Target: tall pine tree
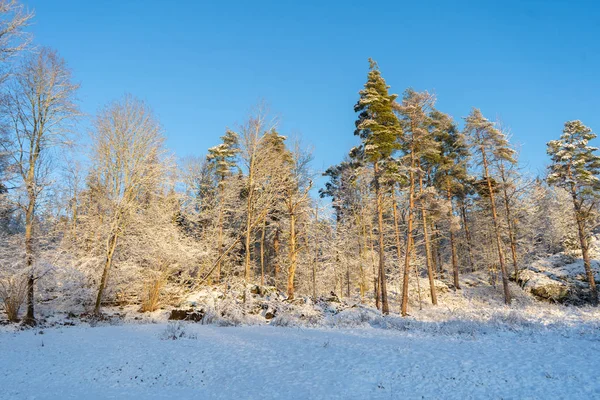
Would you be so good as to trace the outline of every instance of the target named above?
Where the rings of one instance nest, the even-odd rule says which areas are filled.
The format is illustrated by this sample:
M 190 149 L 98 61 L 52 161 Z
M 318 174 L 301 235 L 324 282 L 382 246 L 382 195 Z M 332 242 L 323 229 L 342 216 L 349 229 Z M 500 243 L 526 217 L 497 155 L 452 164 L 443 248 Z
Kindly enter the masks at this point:
M 551 141 L 547 145 L 547 151 L 553 161 L 549 167 L 548 183 L 565 189 L 570 193 L 573 203 L 585 270 L 592 294 L 592 302 L 597 305 L 598 295 L 595 281 L 591 266 L 589 252 L 589 238 L 595 217 L 594 212 L 596 208 L 600 186 L 600 180 L 597 176 L 600 172 L 600 156 L 596 155 L 597 148 L 588 145 L 589 141 L 597 137 L 590 128 L 578 120 L 566 122 L 560 139 Z
M 509 281 L 504 252 L 504 245 L 502 241 L 495 197 L 495 181 L 492 176 L 490 167 L 494 161 L 501 159 L 511 163 L 516 163 L 514 156 L 514 151 L 510 148 L 508 140 L 502 132 L 495 127 L 494 123 L 485 118 L 479 109 L 474 108 L 469 116 L 465 118 L 466 122 L 465 131 L 472 153 L 478 155 L 478 162 L 482 168 L 483 178 L 482 186 L 485 186 L 485 195 L 489 198 L 492 215 L 492 219 L 499 261 L 502 277 L 505 303 L 510 305 L 511 299 L 510 289 L 508 285 Z
M 239 152 L 239 138 L 237 134 L 231 130 L 227 130 L 224 136 L 221 137 L 222 143 L 208 150 L 207 160 L 216 173 L 218 181 L 219 198 L 218 201 L 219 206 L 218 217 L 218 241 L 217 245 L 218 251 L 218 256 L 216 270 L 216 281 L 219 282 L 221 277 L 221 265 L 223 249 L 223 229 L 224 207 L 224 199 L 225 179 L 232 174 L 232 170 L 236 165 L 236 157 Z
M 393 104 L 397 96 L 388 92 L 389 87 L 381 75 L 377 63 L 369 58 L 370 69 L 364 89 L 359 92 L 360 98 L 354 108 L 355 112 L 360 113 L 356 122 L 355 134 L 362 139 L 363 149 L 363 157 L 374 166 L 374 184 L 376 195 L 379 243 L 379 287 L 382 303 L 382 313 L 389 314 L 389 306 L 387 297 L 384 246 L 383 207 L 383 191 L 381 186 L 382 162 L 389 158 L 397 147 L 396 139 L 402 130 L 393 109 Z

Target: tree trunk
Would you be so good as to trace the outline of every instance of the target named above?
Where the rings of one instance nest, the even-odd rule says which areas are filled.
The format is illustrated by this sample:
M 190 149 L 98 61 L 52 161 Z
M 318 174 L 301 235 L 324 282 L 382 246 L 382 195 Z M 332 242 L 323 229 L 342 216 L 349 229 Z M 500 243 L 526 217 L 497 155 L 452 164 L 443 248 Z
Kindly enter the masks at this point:
M 399 224 L 399 220 L 397 210 L 397 203 L 396 199 L 395 188 L 392 188 L 392 204 L 394 224 L 395 236 L 397 255 L 398 261 L 399 265 L 402 258 L 401 253 L 401 244 Z
M 32 189 L 28 188 L 29 198 L 28 206 L 26 212 L 25 242 L 26 264 L 28 269 L 27 290 L 27 310 L 24 323 L 31 325 L 35 325 L 34 304 L 35 300 L 34 295 L 35 277 L 33 269 L 33 228 L 35 204 L 35 194 Z M 30 175 L 34 175 L 32 171 Z
M 110 237 L 107 243 L 107 251 L 105 263 L 98 292 L 94 310 L 94 314 L 98 315 L 99 314 L 104 291 L 107 283 L 108 275 L 110 269 L 112 264 L 113 257 L 116 247 L 118 240 L 118 235 L 115 231 Z
M 403 277 L 403 286 L 402 295 L 401 314 L 403 316 L 407 316 L 408 299 L 409 279 L 412 244 L 413 228 L 414 201 L 415 179 L 414 174 L 415 164 L 414 149 L 411 150 L 411 168 L 409 173 L 410 177 L 409 196 L 409 204 L 407 226 L 407 236 L 405 254 L 405 259 Z
M 290 214 L 290 238 L 289 242 L 290 250 L 290 266 L 288 272 L 288 278 L 287 289 L 288 299 L 294 299 L 294 281 L 296 268 L 297 264 L 296 233 L 295 229 L 296 221 L 296 216 L 294 210 Z
M 430 286 L 431 301 L 433 305 L 437 305 L 437 297 L 435 285 L 434 280 L 434 274 L 432 264 L 432 259 L 430 239 L 428 229 L 427 211 L 421 196 L 421 211 L 423 227 L 424 241 L 425 248 L 426 254 L 426 263 L 428 278 Z M 420 171 L 419 176 L 419 189 L 422 197 L 424 189 L 423 180 L 423 175 Z
M 364 258 L 362 243 L 362 240 L 360 235 L 358 235 L 357 238 L 358 244 L 359 270 L 360 278 L 359 282 L 360 294 L 361 301 L 363 300 L 365 291 L 364 272 L 364 268 L 363 264 Z
M 505 173 L 504 167 L 501 163 L 500 168 L 501 176 L 503 183 L 503 191 L 504 201 L 506 213 L 507 226 L 508 230 L 513 264 L 515 276 L 515 281 L 517 281 L 519 272 L 517 254 L 515 232 L 514 226 L 511 214 L 511 210 L 509 202 L 509 198 L 507 190 L 507 181 Z
M 379 278 L 380 278 L 374 256 L 374 249 L 373 226 L 368 226 L 369 232 L 371 256 L 371 260 L 373 269 L 374 293 L 376 304 L 376 308 L 380 310 L 380 301 Z
M 571 192 L 572 195 L 578 229 L 578 234 L 584 262 L 584 266 L 592 296 L 592 304 L 597 305 L 598 303 L 598 293 L 591 265 L 589 253 L 589 246 L 586 233 L 584 220 L 582 214 L 581 206 L 578 200 L 574 188 Z
M 245 259 L 244 263 L 245 267 L 245 273 L 244 275 L 245 283 L 248 284 L 250 280 L 251 274 L 251 244 L 252 224 L 253 214 L 252 210 L 253 204 L 252 205 L 253 197 L 253 189 L 254 181 L 253 183 L 254 173 L 254 156 L 251 157 L 248 179 L 248 187 L 247 210 L 246 228 L 245 245 Z
M 221 280 L 221 272 L 223 245 L 223 193 L 224 189 L 223 186 L 223 178 L 221 178 L 220 187 L 219 211 L 218 220 L 218 237 L 217 241 L 218 257 L 218 261 L 216 271 L 216 279 L 217 285 Z
M 466 211 L 466 207 L 464 199 L 461 199 L 460 202 L 461 214 L 463 222 L 463 228 L 465 233 L 465 237 L 467 246 L 468 261 L 471 272 L 474 272 L 474 266 L 472 250 L 472 242 L 469 228 L 468 227 L 468 223 Z
M 447 198 L 451 205 L 449 213 L 450 213 L 450 220 L 449 218 L 450 230 L 449 228 L 450 234 L 451 258 L 453 270 L 454 285 L 457 290 L 460 289 L 459 278 L 459 271 L 456 252 L 455 240 L 455 236 L 454 231 L 452 227 L 452 218 L 454 215 L 454 206 L 452 198 L 452 193 L 449 187 L 447 190 Z
M 383 197 L 381 191 L 379 179 L 379 168 L 378 163 L 374 163 L 375 185 L 377 204 L 379 239 L 379 276 L 382 307 L 382 313 L 387 315 L 389 312 L 389 307 L 387 295 L 385 265 L 385 251 L 383 217 Z
M 500 231 L 497 219 L 497 214 L 494 193 L 489 173 L 487 159 L 483 145 L 480 149 L 482 154 L 482 159 L 484 168 L 485 178 L 486 179 L 490 197 L 490 202 L 492 213 L 493 224 L 494 228 L 496 241 L 503 284 L 505 304 L 510 305 L 511 301 L 511 296 L 509 287 L 509 283 L 505 261 L 503 246 L 500 234 Z
M 280 243 L 279 234 L 279 228 L 276 224 L 275 228 L 275 232 L 273 240 L 273 269 L 275 284 L 276 287 L 278 287 L 278 283 L 279 269 L 280 269 L 279 264 Z
M 266 228 L 266 216 L 263 222 L 261 237 L 260 246 L 260 252 L 261 274 L 261 287 L 265 287 L 264 262 L 264 247 Z

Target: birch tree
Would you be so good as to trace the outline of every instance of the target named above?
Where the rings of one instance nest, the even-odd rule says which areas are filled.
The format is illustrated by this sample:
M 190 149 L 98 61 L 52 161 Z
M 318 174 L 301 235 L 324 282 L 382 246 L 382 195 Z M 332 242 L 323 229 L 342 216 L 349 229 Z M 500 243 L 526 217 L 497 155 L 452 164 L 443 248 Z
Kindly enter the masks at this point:
M 293 299 L 294 295 L 295 285 L 294 281 L 298 262 L 299 247 L 297 222 L 302 213 L 309 211 L 308 207 L 310 198 L 309 197 L 310 191 L 312 187 L 312 181 L 309 176 L 308 165 L 312 158 L 309 153 L 301 149 L 297 142 L 289 158 L 289 164 L 287 176 L 283 179 L 284 203 L 289 219 L 289 261 L 287 291 L 288 299 Z
M 10 83 L 3 107 L 9 132 L 9 140 L 1 142 L 17 175 L 16 185 L 22 189 L 23 196 L 17 201 L 25 216 L 25 244 L 26 264 L 28 269 L 27 312 L 25 319 L 27 323 L 34 323 L 34 286 L 37 278 L 34 269 L 34 244 L 36 212 L 39 206 L 38 201 L 41 194 L 51 183 L 50 173 L 52 157 L 56 148 L 70 144 L 74 120 L 80 114 L 76 98 L 79 85 L 72 82 L 71 72 L 66 63 L 53 49 L 43 48 L 36 53 L 31 54 L 20 63 L 14 74 L 14 78 Z
M 3 82 L 9 76 L 7 62 L 16 55 L 27 48 L 31 41 L 31 34 L 27 33 L 24 29 L 29 26 L 34 16 L 34 13 L 25 8 L 21 3 L 16 0 L 0 0 L 0 82 Z
M 125 233 L 132 218 L 144 204 L 144 196 L 160 184 L 165 172 L 162 127 L 147 105 L 130 94 L 112 103 L 101 110 L 96 118 L 91 132 L 92 152 L 92 173 L 103 195 L 105 220 L 107 225 L 103 266 L 94 309 L 95 314 L 99 313 L 113 260 L 120 239 Z

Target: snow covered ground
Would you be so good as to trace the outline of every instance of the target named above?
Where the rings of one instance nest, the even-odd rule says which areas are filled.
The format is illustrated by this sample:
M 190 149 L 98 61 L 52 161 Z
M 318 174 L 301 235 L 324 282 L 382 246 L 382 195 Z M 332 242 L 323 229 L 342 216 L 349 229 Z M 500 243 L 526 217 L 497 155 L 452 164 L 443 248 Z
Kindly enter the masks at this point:
M 519 324 L 520 329 L 482 329 L 482 325 L 459 322 L 463 329 L 446 330 L 428 327 L 429 322 L 421 321 L 405 329 L 381 329 L 367 326 L 345 329 L 257 326 L 223 327 L 190 323 L 124 324 L 119 325 L 60 327 L 13 332 L 5 329 L 0 335 L 0 398 L 5 399 L 359 399 L 388 399 L 551 398 L 580 399 L 600 398 L 600 334 L 596 325 L 583 329 L 579 326 L 554 328 Z M 173 334 L 184 336 L 174 340 L 166 338 Z

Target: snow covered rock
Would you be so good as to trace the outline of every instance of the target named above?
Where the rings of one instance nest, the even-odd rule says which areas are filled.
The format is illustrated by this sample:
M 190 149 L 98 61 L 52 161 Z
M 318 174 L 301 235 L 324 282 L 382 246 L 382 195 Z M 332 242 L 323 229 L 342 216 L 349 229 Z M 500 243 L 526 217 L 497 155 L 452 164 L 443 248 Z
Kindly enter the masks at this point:
M 203 310 L 196 311 L 192 309 L 188 310 L 175 309 L 171 311 L 168 320 L 183 320 L 188 321 L 199 322 L 203 319 L 204 315 Z
M 583 260 L 563 253 L 559 253 L 548 257 L 537 260 L 531 264 L 524 270 L 520 272 L 517 282 L 523 289 L 529 292 L 537 298 L 553 302 L 575 304 L 577 305 L 587 303 L 590 295 L 589 290 L 589 285 L 586 278 Z M 592 268 L 596 281 L 600 278 L 600 270 L 598 260 L 591 260 Z

